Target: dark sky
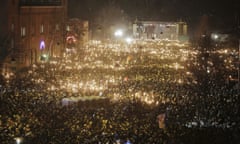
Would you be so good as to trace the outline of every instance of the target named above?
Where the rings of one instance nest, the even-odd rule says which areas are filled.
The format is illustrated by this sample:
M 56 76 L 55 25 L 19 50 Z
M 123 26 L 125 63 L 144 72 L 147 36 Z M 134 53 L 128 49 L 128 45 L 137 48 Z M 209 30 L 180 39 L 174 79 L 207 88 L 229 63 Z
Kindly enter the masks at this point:
M 235 26 L 239 23 L 240 9 L 240 0 L 69 0 L 69 17 L 75 17 L 83 19 L 92 20 L 96 15 L 102 7 L 109 3 L 113 3 L 115 5 L 119 7 L 133 20 L 137 18 L 140 19 L 149 20 L 172 21 L 176 21 L 181 19 L 191 24 L 196 24 L 202 15 L 208 15 L 210 20 L 213 21 L 213 26 L 226 27 L 230 27 Z M 6 4 L 7 0 L 2 0 L 0 6 L 0 31 L 2 31 L 4 25 L 6 25 Z
M 175 21 L 181 19 L 190 23 L 196 23 L 202 15 L 208 15 L 209 19 L 212 21 L 214 25 L 218 25 L 220 27 L 230 27 L 238 24 L 240 12 L 240 0 L 69 0 L 69 17 L 78 17 L 84 19 L 91 19 L 94 15 L 96 13 L 105 5 L 110 2 L 111 2 L 123 9 L 126 14 L 133 19 L 137 18 L 149 20 Z
M 139 11 L 143 11 L 153 15 L 165 14 L 171 17 L 176 16 L 194 16 L 199 15 L 203 13 L 208 13 L 220 15 L 227 15 L 235 11 L 238 11 L 240 2 L 237 1 L 239 0 L 69 0 L 70 11 L 69 11 L 71 15 L 76 15 L 87 16 L 89 10 L 96 11 L 107 3 L 111 2 L 114 3 L 119 6 L 130 14 L 135 15 L 139 14 Z M 147 15 L 150 16 L 151 18 L 151 15 Z
M 0 9 L 0 32 L 1 33 L 5 30 L 3 29 L 7 29 L 5 27 L 7 24 L 6 17 L 7 19 L 6 15 L 7 15 L 6 11 L 7 9 L 6 4 L 7 0 L 3 0 L 2 2 L 1 0 Z M 0 34 L 0 39 L 2 35 Z

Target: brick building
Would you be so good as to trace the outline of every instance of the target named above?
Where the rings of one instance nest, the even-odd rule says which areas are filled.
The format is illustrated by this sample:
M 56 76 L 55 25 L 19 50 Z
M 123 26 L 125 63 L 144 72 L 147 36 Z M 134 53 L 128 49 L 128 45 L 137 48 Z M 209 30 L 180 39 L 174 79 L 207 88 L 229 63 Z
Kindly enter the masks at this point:
M 8 0 L 8 34 L 10 37 L 9 49 L 11 53 L 6 60 L 10 67 L 23 67 L 40 61 L 49 56 L 54 57 L 59 57 L 64 47 L 64 36 L 66 31 L 65 26 L 65 22 L 67 18 L 67 0 Z

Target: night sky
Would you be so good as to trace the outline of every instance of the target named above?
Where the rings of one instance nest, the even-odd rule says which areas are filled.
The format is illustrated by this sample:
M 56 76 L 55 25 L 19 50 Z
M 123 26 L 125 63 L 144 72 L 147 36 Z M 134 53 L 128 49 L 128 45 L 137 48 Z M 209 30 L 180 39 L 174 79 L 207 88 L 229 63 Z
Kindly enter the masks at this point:
M 109 3 L 113 3 L 118 6 L 132 19 L 154 20 L 167 21 L 176 21 L 181 19 L 191 24 L 195 23 L 199 20 L 202 15 L 207 15 L 212 22 L 216 27 L 227 28 L 235 26 L 239 23 L 239 19 L 240 11 L 239 7 L 240 3 L 239 0 L 69 0 L 69 17 L 78 17 L 84 19 L 89 19 L 93 18 L 96 13 L 105 5 Z
M 97 14 L 102 8 L 110 3 L 118 7 L 132 20 L 138 19 L 141 20 L 148 20 L 171 21 L 177 21 L 181 19 L 186 22 L 190 25 L 196 25 L 199 21 L 203 15 L 207 15 L 212 22 L 212 27 L 226 28 L 230 28 L 235 27 L 239 24 L 240 8 L 239 9 L 240 4 L 239 0 L 69 0 L 69 17 L 72 18 L 74 17 L 91 21 L 95 18 Z M 6 0 L 1 1 L 0 10 L 0 22 L 1 32 L 3 29 L 4 25 L 6 25 Z
M 0 8 L 0 33 L 1 33 L 5 30 L 3 29 L 7 29 L 5 27 L 7 24 L 6 17 L 7 11 L 6 13 L 7 8 L 6 10 L 6 4 L 7 0 L 3 0 L 5 1 L 1 1 Z M 0 39 L 2 36 L 2 34 L 0 34 Z

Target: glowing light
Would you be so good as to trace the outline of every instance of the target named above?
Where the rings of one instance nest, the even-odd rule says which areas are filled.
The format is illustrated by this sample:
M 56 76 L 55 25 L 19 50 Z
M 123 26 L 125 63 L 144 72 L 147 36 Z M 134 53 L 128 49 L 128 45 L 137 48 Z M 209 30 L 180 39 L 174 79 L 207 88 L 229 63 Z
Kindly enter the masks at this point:
M 181 80 L 180 78 L 178 81 L 179 84 L 182 84 L 183 82 L 182 78 Z
M 47 55 L 45 54 L 43 54 L 42 57 L 47 58 Z
M 227 54 L 228 52 L 227 48 L 225 51 L 224 49 L 224 53 Z
M 128 141 L 124 144 L 133 144 L 129 141 L 131 140 L 126 140 Z
M 16 142 L 16 144 L 20 144 L 22 142 L 22 138 L 18 137 L 14 138 Z
M 117 37 L 119 37 L 123 36 L 123 31 L 119 29 L 120 30 L 115 31 L 114 35 Z
M 216 33 L 214 36 L 214 39 L 218 39 L 219 37 Z
M 44 61 L 48 60 L 48 55 L 46 54 L 42 54 L 40 58 L 43 62 Z
M 175 69 L 178 70 L 179 68 L 179 64 L 177 62 L 175 65 Z
M 133 39 L 129 37 L 128 37 L 125 39 L 128 44 L 132 43 Z
M 67 36 L 66 41 L 69 43 L 75 42 L 74 43 L 78 40 L 74 37 L 76 36 Z
M 45 42 L 42 40 L 40 43 L 40 50 L 46 49 L 45 48 Z

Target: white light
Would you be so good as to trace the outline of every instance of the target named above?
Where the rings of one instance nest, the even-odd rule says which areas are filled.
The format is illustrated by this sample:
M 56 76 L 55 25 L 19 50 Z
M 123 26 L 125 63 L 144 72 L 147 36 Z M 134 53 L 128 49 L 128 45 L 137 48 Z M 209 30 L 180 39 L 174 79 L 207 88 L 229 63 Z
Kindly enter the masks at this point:
M 214 39 L 218 39 L 219 37 L 216 33 L 214 36 Z
M 126 42 L 130 44 L 133 40 L 132 38 L 128 37 L 124 40 L 126 40 Z
M 119 29 L 120 30 L 115 31 L 114 35 L 117 37 L 121 37 L 123 35 L 123 31 Z
M 18 137 L 14 138 L 16 142 L 16 144 L 20 144 L 22 142 L 22 138 Z
M 47 55 L 45 54 L 43 54 L 42 57 L 47 58 Z

